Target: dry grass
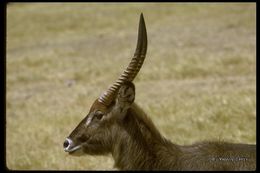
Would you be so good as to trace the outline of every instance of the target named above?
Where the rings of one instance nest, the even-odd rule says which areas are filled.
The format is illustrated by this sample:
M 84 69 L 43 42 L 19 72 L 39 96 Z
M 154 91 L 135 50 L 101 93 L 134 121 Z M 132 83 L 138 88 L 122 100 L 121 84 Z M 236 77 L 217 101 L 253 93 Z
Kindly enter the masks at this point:
M 7 41 L 6 124 L 6 164 L 9 169 L 59 169 L 68 170 L 113 169 L 113 161 L 111 156 L 96 156 L 74 157 L 69 156 L 63 151 L 62 144 L 64 139 L 86 114 L 93 101 L 113 82 L 125 67 L 132 56 L 135 48 L 139 15 L 143 11 L 146 22 L 149 42 L 147 58 L 138 76 L 135 80 L 137 96 L 136 101 L 149 115 L 163 135 L 179 144 L 189 144 L 201 140 L 223 140 L 235 142 L 256 143 L 256 7 L 255 3 L 227 4 L 195 4 L 169 3 L 157 4 L 151 3 L 97 4 L 93 3 L 61 4 L 24 3 L 22 4 L 8 4 L 7 9 Z

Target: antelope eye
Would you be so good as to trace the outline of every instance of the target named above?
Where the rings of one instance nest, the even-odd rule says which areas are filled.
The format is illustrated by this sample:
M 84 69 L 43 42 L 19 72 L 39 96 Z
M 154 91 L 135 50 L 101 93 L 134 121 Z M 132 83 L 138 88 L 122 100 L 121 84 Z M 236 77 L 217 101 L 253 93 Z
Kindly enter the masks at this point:
M 99 120 L 101 120 L 104 114 L 100 111 L 97 111 L 95 114 L 95 118 Z

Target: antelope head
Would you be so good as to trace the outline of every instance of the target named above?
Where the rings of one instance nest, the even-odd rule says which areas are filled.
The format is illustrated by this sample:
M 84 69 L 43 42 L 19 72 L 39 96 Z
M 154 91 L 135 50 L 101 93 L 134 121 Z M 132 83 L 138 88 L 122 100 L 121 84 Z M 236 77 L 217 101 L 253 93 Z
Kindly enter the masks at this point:
M 88 114 L 77 126 L 65 140 L 63 145 L 65 152 L 75 155 L 88 154 L 102 154 L 109 153 L 112 149 L 112 142 L 115 137 L 114 135 L 120 126 L 119 124 L 122 119 L 129 109 L 134 101 L 135 97 L 135 88 L 132 82 L 138 73 L 144 61 L 147 49 L 147 35 L 146 31 L 145 22 L 142 14 L 141 13 L 139 24 L 137 46 L 133 57 L 128 66 L 115 82 L 103 93 L 96 99 L 92 105 Z

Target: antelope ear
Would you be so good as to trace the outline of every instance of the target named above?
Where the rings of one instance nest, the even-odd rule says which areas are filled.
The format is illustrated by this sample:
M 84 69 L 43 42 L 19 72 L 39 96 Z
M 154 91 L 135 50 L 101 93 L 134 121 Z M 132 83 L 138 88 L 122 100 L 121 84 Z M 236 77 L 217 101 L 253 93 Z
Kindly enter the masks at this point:
M 117 97 L 117 104 L 118 104 L 128 109 L 132 104 L 134 102 L 135 96 L 135 87 L 133 83 L 128 81 L 126 82 L 120 87 Z
M 121 119 L 124 119 L 125 115 L 126 115 L 128 110 L 131 106 L 134 101 L 135 97 L 135 87 L 133 83 L 131 82 L 124 82 L 126 83 L 122 84 L 119 90 L 117 95 L 115 104 L 111 112 L 111 115 L 115 115 Z
M 131 106 L 134 101 L 135 97 L 135 87 L 133 83 L 131 82 L 125 82 L 120 88 L 117 95 L 116 102 L 114 107 L 113 112 L 116 112 L 117 115 L 120 115 L 120 117 L 124 117 L 124 116 L 127 112 L 127 111 Z

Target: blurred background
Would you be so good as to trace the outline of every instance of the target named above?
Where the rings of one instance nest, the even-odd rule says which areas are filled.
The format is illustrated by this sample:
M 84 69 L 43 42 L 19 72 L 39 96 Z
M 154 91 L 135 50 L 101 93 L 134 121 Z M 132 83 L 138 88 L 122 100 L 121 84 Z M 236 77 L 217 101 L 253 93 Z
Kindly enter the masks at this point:
M 112 156 L 94 156 L 72 157 L 63 151 L 63 141 L 76 126 L 85 116 L 94 101 L 118 76 L 128 64 L 133 55 L 136 46 L 138 25 L 140 13 L 143 12 L 146 24 L 148 36 L 148 48 L 147 57 L 142 68 L 134 82 L 136 86 L 136 103 L 142 107 L 165 137 L 177 144 L 186 145 L 203 140 L 219 140 L 255 144 L 256 140 L 256 3 L 250 3 L 123 3 L 119 4 L 115 3 L 8 3 L 7 8 L 7 33 L 6 38 L 7 44 L 6 67 L 7 74 L 6 81 L 6 164 L 9 169 L 32 169 L 43 170 L 47 169 L 70 170 L 109 170 L 114 169 Z

